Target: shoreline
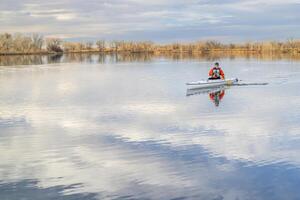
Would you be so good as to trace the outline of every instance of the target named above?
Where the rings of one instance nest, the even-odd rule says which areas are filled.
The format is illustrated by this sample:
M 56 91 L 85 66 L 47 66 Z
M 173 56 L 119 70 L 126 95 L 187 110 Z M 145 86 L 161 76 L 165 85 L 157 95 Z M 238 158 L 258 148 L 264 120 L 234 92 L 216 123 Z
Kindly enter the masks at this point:
M 272 54 L 293 55 L 300 55 L 300 49 L 291 49 L 287 51 L 263 51 L 239 49 L 209 49 L 211 50 L 195 51 L 191 51 L 169 50 L 161 50 L 141 51 L 119 50 L 118 51 L 112 50 L 98 51 L 100 50 L 90 50 L 74 51 L 52 52 L 43 51 L 39 52 L 25 52 L 27 53 L 20 52 L 16 52 L 0 53 L 0 56 L 20 56 L 41 55 L 39 56 L 48 55 L 55 55 L 76 54 L 152 54 L 156 55 L 163 54 L 190 54 L 201 55 L 216 53 L 223 53 L 235 55 L 244 54 L 268 55 Z
M 189 53 L 191 52 L 172 52 L 168 51 L 160 52 L 110 52 L 88 51 L 81 52 L 77 51 L 75 52 L 56 53 L 30 54 L 22 54 L 8 55 L 0 56 L 0 66 L 28 65 L 43 64 L 55 63 L 68 62 L 80 62 L 78 63 L 87 62 L 101 63 L 110 62 L 147 62 L 162 58 L 173 60 L 189 60 L 194 59 L 214 61 L 222 59 L 240 59 L 238 58 L 249 59 L 264 60 L 268 61 L 272 60 L 285 60 L 300 61 L 300 54 L 282 53 L 271 53 L 259 53 L 251 51 L 238 52 L 228 51 L 213 51 L 201 53 L 197 52 Z

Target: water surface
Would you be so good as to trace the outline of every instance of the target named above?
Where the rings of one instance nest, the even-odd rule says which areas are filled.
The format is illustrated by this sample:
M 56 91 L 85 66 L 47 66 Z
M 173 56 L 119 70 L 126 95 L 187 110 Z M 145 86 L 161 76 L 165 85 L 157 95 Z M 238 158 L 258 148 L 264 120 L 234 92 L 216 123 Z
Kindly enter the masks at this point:
M 148 57 L 128 59 L 120 59 L 113 55 L 102 56 L 94 55 L 80 59 L 60 58 L 54 62 L 11 63 L 0 66 L 0 199 L 8 200 L 21 199 L 202 199 L 208 200 L 235 199 L 281 200 L 286 199 L 300 199 L 298 189 L 300 185 L 300 100 L 299 61 L 286 59 L 232 58 L 218 58 L 227 77 L 237 77 L 245 83 L 269 83 L 267 85 L 236 86 L 210 92 L 200 92 L 188 96 L 185 83 L 205 78 L 214 58 L 198 58 L 172 59 L 164 57 Z

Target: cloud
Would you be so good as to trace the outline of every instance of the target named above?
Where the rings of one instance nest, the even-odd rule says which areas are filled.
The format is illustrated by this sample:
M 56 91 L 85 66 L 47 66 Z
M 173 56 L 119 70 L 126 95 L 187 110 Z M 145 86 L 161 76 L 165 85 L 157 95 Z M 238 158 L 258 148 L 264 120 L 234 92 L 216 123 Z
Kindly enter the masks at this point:
M 299 26 L 297 22 L 300 16 L 299 12 L 300 4 L 299 0 L 289 0 L 285 1 L 275 0 L 264 1 L 260 0 L 251 1 L 247 0 L 240 1 L 236 0 L 228 0 L 224 1 L 218 0 L 209 1 L 205 0 L 172 1 L 168 0 L 158 1 L 154 0 L 150 1 L 133 0 L 89 1 L 76 0 L 72 1 L 64 0 L 55 0 L 48 2 L 37 0 L 27 0 L 23 1 L 17 0 L 11 1 L 5 0 L 0 6 L 1 13 L 0 18 L 1 23 L 0 27 L 2 31 L 11 32 L 36 31 L 46 35 L 69 35 L 72 40 L 88 38 L 93 39 L 103 38 L 106 39 L 127 39 L 163 41 L 174 41 L 181 40 L 188 41 L 209 38 L 214 38 L 229 41 L 237 41 L 269 39 L 284 39 L 299 36 Z M 270 31 L 276 26 L 277 31 Z M 284 16 L 280 13 L 287 13 Z
M 59 21 L 62 20 L 62 21 L 67 20 L 71 20 L 76 18 L 76 14 L 72 10 L 68 10 L 59 8 L 55 8 L 51 9 L 47 8 L 47 6 L 42 6 L 38 4 L 26 4 L 25 3 L 24 8 L 21 12 L 30 16 L 30 17 L 41 18 L 53 18 Z

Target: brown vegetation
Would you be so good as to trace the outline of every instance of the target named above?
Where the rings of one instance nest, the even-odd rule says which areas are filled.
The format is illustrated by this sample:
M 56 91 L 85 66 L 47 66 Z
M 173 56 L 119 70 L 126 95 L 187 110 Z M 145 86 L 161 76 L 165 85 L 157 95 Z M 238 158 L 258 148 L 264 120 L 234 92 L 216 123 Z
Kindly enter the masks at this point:
M 228 52 L 232 54 L 246 52 L 263 54 L 270 53 L 277 53 L 300 54 L 300 40 L 293 40 L 291 39 L 284 42 L 271 41 L 263 42 L 251 42 L 240 44 L 223 44 L 217 41 L 201 41 L 189 43 L 158 44 L 148 41 L 141 42 L 127 41 L 109 41 L 99 40 L 95 43 L 90 41 L 88 42 L 69 42 L 56 38 L 50 38 L 44 39 L 41 35 L 35 34 L 28 36 L 20 34 L 11 34 L 5 33 L 0 35 L 0 55 L 17 54 L 26 54 L 49 53 L 66 53 L 89 52 L 112 52 L 145 53 L 163 54 L 166 53 L 178 53 L 201 54 L 217 52 Z
M 24 54 L 39 53 L 43 53 L 47 52 L 43 49 L 44 41 L 43 37 L 37 34 L 34 34 L 30 36 L 26 36 L 19 34 L 12 35 L 7 33 L 3 33 L 5 34 L 0 34 L 0 54 Z

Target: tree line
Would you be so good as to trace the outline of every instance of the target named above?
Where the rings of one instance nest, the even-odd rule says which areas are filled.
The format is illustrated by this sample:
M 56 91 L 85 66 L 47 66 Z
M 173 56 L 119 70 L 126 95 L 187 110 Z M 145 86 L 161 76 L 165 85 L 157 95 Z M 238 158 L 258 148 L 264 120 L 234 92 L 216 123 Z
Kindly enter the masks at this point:
M 242 52 L 265 53 L 291 53 L 296 54 L 300 53 L 300 40 L 290 39 L 283 42 L 275 41 L 253 42 L 240 43 L 234 44 L 235 43 L 224 44 L 218 41 L 213 40 L 205 41 L 200 41 L 188 43 L 157 44 L 150 41 L 107 41 L 103 40 L 83 42 L 74 42 L 64 41 L 58 38 L 44 38 L 42 35 L 36 34 L 29 35 L 4 33 L 0 35 L 0 54 L 32 54 L 65 53 L 88 52 L 118 52 L 141 53 L 205 53 L 222 51 L 231 52 Z

